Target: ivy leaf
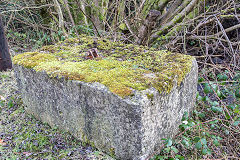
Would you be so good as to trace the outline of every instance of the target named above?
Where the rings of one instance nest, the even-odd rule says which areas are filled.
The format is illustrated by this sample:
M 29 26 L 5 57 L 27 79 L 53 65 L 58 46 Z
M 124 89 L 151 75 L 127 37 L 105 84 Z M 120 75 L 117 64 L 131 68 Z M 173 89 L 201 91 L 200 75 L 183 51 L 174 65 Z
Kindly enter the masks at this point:
M 229 77 L 225 74 L 218 74 L 217 77 L 218 80 L 222 81 L 226 81 L 228 78 Z
M 152 159 L 150 160 L 165 160 L 166 157 L 164 156 L 158 156 L 160 155 L 156 156 Z
M 64 41 L 66 39 L 65 36 L 62 35 L 61 37 L 61 41 Z
M 190 146 L 189 141 L 188 141 L 184 139 L 181 141 L 182 144 L 188 148 Z
M 211 101 L 209 97 L 208 96 L 204 96 L 202 100 L 205 101 L 210 102 Z
M 204 113 L 200 113 L 199 112 L 198 117 L 203 119 L 205 116 L 205 114 Z
M 196 96 L 198 101 L 202 101 L 203 97 L 201 96 L 200 96 L 199 92 L 197 92 L 197 96 Z
M 204 92 L 205 93 L 207 93 L 205 94 L 211 93 L 211 88 L 209 84 L 205 83 Z
M 209 124 L 213 124 L 218 123 L 218 120 L 214 120 L 214 121 L 209 122 Z
M 169 147 L 172 146 L 172 142 L 173 144 L 172 139 L 169 139 L 166 141 L 167 145 L 165 146 Z
M 226 113 L 225 111 L 225 115 L 228 120 L 230 120 L 231 117 L 230 116 L 227 111 Z
M 181 124 L 180 126 L 179 124 L 179 128 L 183 131 L 189 128 L 189 126 L 185 124 Z
M 210 149 L 207 149 L 207 154 L 209 155 L 213 154 L 212 153 Z
M 221 98 L 222 97 L 222 93 L 218 90 L 217 91 L 217 96 Z
M 169 153 L 171 149 L 172 148 L 168 147 L 163 150 L 167 153 Z
M 197 142 L 201 139 L 199 137 L 195 137 L 194 140 L 194 142 Z
M 203 77 L 199 77 L 198 80 L 198 82 L 203 82 L 205 79 Z
M 216 112 L 220 112 L 220 113 L 224 110 L 220 107 L 212 106 L 211 109 L 212 111 L 216 113 Z
M 201 141 L 203 145 L 206 145 L 207 144 L 207 140 L 204 138 L 202 138 Z
M 211 93 L 213 93 L 212 88 L 216 93 L 218 89 L 218 86 L 215 84 L 213 84 L 209 87 L 211 87 Z
M 184 157 L 180 155 L 178 155 L 174 156 L 180 160 L 184 160 Z
M 233 104 L 226 106 L 232 110 L 234 110 L 236 107 L 236 105 Z
M 220 104 L 218 103 L 220 102 L 214 101 L 209 103 L 213 106 L 218 106 Z
M 201 141 L 197 142 L 195 146 L 196 148 L 196 149 L 200 150 L 202 147 Z
M 213 143 L 215 146 L 219 146 L 220 144 L 218 140 L 216 139 L 214 139 Z
M 240 89 L 236 89 L 235 94 L 236 97 L 239 98 L 240 98 Z
M 172 146 L 171 149 L 173 152 L 178 153 L 179 151 L 176 147 Z
M 236 121 L 232 124 L 235 126 L 238 126 L 240 123 L 240 121 Z
M 202 151 L 202 154 L 205 155 L 207 154 L 207 149 L 205 147 Z

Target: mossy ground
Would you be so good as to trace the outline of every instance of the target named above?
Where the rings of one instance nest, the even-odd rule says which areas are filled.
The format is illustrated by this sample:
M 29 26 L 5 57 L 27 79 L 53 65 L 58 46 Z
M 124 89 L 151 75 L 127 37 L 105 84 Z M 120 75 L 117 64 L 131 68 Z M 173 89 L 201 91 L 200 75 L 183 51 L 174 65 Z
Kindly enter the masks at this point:
M 133 90 L 143 90 L 152 87 L 156 88 L 160 92 L 170 92 L 175 81 L 179 85 L 191 68 L 193 58 L 190 56 L 178 54 L 174 54 L 167 51 L 158 51 L 152 48 L 130 44 L 124 44 L 120 42 L 115 42 L 105 39 L 91 37 L 82 35 L 79 39 L 76 38 L 68 39 L 55 45 L 45 46 L 35 52 L 29 52 L 18 55 L 13 58 L 14 64 L 22 65 L 28 68 L 32 68 L 38 71 L 46 71 L 49 75 L 54 77 L 58 76 L 62 76 L 70 80 L 78 80 L 91 83 L 92 82 L 100 82 L 106 86 L 114 93 L 122 97 L 133 95 Z M 86 59 L 88 51 L 93 48 L 97 48 L 98 58 Z M 153 76 L 147 76 L 149 75 L 155 75 Z

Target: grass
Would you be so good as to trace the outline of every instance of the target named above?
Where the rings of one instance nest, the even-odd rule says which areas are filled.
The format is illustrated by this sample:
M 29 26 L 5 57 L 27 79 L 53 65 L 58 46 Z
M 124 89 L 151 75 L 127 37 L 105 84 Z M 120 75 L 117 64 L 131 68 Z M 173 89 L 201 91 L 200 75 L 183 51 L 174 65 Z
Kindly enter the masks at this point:
M 149 158 L 153 160 L 174 160 L 197 159 L 239 159 L 240 155 L 240 105 L 240 73 L 231 74 L 226 71 L 215 75 L 208 71 L 202 71 L 199 76 L 198 92 L 196 106 L 192 113 L 185 113 L 182 119 L 182 123 L 179 127 L 179 132 L 175 137 L 163 139 L 164 144 L 157 150 L 160 152 L 154 154 Z M 2 72 L 0 75 L 0 120 L 0 157 L 4 159 L 92 159 L 110 159 L 110 157 L 77 140 L 69 134 L 62 131 L 56 128 L 50 128 L 47 124 L 43 124 L 30 115 L 26 114 L 20 97 L 15 85 L 12 72 Z

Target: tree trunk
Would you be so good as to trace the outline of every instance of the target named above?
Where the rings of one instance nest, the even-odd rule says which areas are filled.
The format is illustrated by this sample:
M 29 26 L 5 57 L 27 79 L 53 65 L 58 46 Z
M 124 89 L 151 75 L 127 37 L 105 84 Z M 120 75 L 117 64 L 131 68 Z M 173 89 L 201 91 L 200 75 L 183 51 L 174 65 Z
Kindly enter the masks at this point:
M 8 47 L 7 40 L 4 34 L 4 29 L 2 19 L 0 15 L 0 71 L 6 71 L 4 70 L 11 69 L 12 67 L 12 63 L 11 58 Z
M 137 44 L 142 45 L 146 45 L 148 41 L 152 31 L 155 27 L 157 18 L 161 15 L 161 12 L 156 10 L 150 10 L 147 16 L 139 30 L 138 36 L 137 41 L 136 39 Z

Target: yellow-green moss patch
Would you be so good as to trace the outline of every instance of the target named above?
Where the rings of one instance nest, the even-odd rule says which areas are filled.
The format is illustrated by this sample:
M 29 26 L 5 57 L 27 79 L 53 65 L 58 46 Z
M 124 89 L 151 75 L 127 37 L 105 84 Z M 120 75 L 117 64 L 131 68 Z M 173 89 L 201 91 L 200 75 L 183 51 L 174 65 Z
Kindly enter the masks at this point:
M 104 39 L 86 36 L 82 35 L 80 39 L 74 38 L 65 40 L 54 45 L 46 46 L 35 52 L 29 52 L 17 55 L 13 59 L 14 64 L 18 64 L 26 67 L 35 69 L 37 71 L 45 71 L 52 77 L 61 76 L 71 80 L 78 80 L 91 83 L 94 82 L 99 82 L 108 87 L 110 91 L 122 97 L 133 95 L 133 90 L 143 90 L 153 86 L 160 92 L 170 92 L 175 82 L 179 85 L 190 70 L 192 65 L 192 57 L 186 55 L 176 54 L 166 51 L 160 51 L 142 46 L 138 46 L 131 44 L 124 44 L 120 42 L 114 42 Z M 99 58 L 86 59 L 86 57 L 92 48 L 96 48 L 98 53 Z
M 25 52 L 27 53 L 20 54 L 14 57 L 13 59 L 13 63 L 16 64 L 22 65 L 27 68 L 32 68 L 39 65 L 39 64 L 43 62 L 44 63 L 50 61 L 56 60 L 56 57 L 54 55 L 41 53 L 35 52 Z

